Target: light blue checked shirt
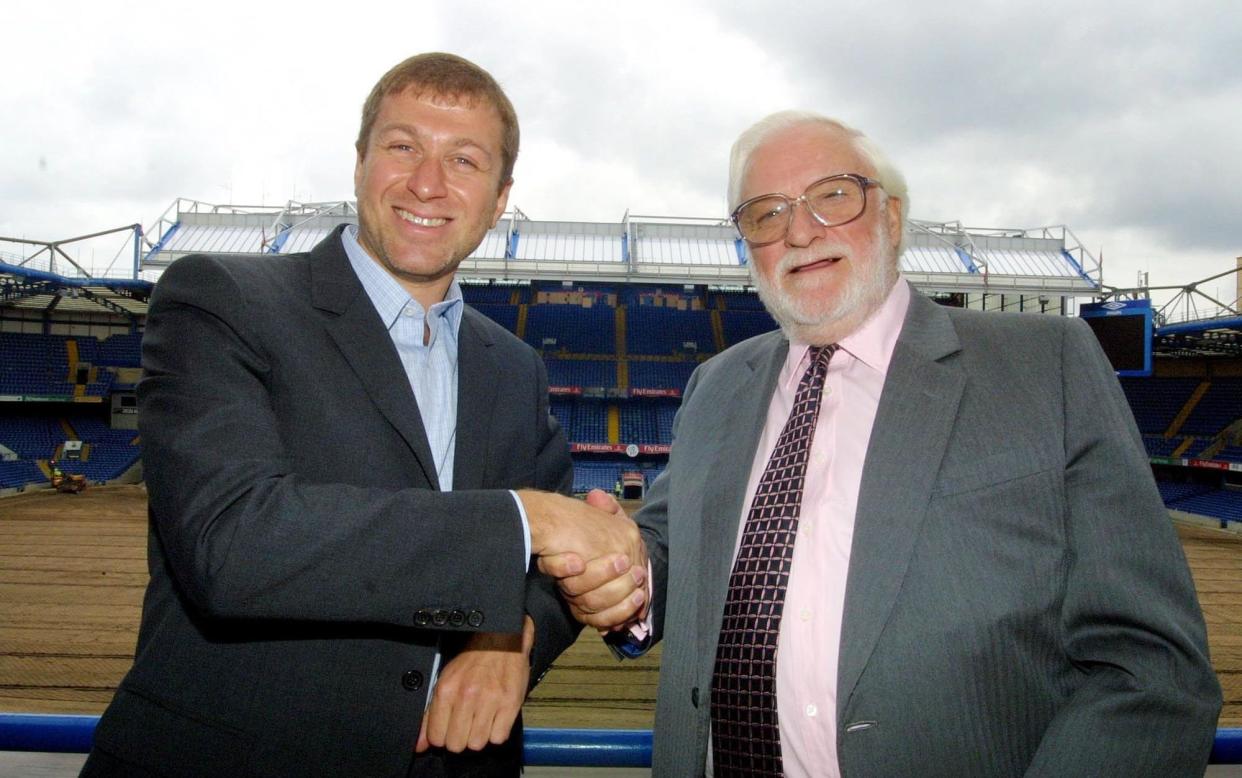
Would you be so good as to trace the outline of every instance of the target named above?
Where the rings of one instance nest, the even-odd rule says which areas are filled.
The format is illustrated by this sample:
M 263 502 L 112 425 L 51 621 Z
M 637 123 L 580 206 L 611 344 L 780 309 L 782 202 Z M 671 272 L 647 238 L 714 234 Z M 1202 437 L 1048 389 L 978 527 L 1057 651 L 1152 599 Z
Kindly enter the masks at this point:
M 354 271 L 392 338 L 415 396 L 434 460 L 440 491 L 452 491 L 455 453 L 458 386 L 458 338 L 464 304 L 460 287 L 456 280 L 451 283 L 444 300 L 431 306 L 429 319 L 423 308 L 357 241 L 357 225 L 349 225 L 342 231 L 342 243 Z M 531 543 L 529 524 L 523 505 L 515 492 L 511 492 L 522 521 L 526 560 L 530 559 Z M 431 332 L 426 345 L 423 336 L 425 328 Z

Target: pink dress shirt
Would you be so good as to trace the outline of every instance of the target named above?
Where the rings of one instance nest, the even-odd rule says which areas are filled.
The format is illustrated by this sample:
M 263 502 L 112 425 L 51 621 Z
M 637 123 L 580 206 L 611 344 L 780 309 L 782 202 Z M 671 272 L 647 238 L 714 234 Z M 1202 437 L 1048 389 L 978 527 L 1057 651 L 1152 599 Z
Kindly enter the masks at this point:
M 844 601 L 854 522 L 864 462 L 887 371 L 910 299 L 909 285 L 900 278 L 878 310 L 855 332 L 845 338 L 830 362 L 805 480 L 803 499 L 778 641 L 776 689 L 784 771 L 786 776 L 839 776 L 836 742 L 836 684 Z M 742 515 L 743 523 L 761 476 L 790 411 L 800 378 L 808 367 L 808 343 L 793 343 L 780 373 L 751 468 Z

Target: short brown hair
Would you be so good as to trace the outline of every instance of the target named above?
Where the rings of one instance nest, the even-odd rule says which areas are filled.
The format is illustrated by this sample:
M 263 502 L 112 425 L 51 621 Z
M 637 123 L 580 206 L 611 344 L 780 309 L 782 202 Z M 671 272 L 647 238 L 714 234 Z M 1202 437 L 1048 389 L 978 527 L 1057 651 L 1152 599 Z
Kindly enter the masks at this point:
M 384 97 L 413 87 L 421 94 L 428 94 L 440 97 L 465 98 L 471 105 L 480 100 L 496 109 L 501 121 L 501 187 L 510 182 L 519 147 L 520 134 L 515 110 L 500 86 L 488 72 L 466 59 L 449 53 L 433 52 L 415 55 L 394 66 L 376 83 L 363 105 L 361 124 L 356 146 L 359 156 L 365 156 L 366 146 Z

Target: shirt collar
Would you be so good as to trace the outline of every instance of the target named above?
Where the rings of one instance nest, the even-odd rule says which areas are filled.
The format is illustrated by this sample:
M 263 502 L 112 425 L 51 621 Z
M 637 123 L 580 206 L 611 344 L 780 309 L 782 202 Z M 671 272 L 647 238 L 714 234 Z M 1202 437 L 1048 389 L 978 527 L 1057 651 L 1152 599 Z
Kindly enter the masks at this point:
M 911 292 L 908 282 L 900 276 L 878 309 L 857 329 L 839 342 L 840 351 L 848 354 L 861 363 L 882 375 L 886 375 L 905 317 L 911 298 Z M 809 344 L 795 341 L 790 346 L 782 381 L 796 383 L 800 380 L 808 358 Z
M 354 271 L 380 317 L 386 329 L 390 329 L 407 306 L 411 306 L 416 311 L 420 319 L 426 315 L 420 303 L 412 298 L 408 293 L 359 243 L 357 238 L 358 226 L 350 224 L 342 231 L 342 244 Z M 443 300 L 432 305 L 430 311 L 432 319 L 428 321 L 433 343 L 440 324 L 447 324 L 454 339 L 459 330 L 464 302 L 460 286 L 454 278 Z

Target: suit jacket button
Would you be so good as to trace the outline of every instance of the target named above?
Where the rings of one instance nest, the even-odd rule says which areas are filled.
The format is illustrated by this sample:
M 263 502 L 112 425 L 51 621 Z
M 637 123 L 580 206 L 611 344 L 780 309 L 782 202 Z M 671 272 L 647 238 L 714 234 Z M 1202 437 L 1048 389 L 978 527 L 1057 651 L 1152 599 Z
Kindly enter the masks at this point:
M 465 615 L 462 611 L 454 609 L 449 616 L 449 624 L 453 627 L 461 627 L 465 621 Z
M 404 688 L 409 691 L 417 691 L 422 688 L 424 681 L 424 677 L 422 673 L 418 671 L 411 670 L 404 673 L 401 679 L 401 683 Z
M 414 615 L 414 624 L 417 626 L 425 626 L 431 621 L 431 616 L 427 609 L 419 609 Z
M 691 691 L 691 701 L 694 707 L 697 708 L 699 707 L 699 691 L 698 687 L 694 687 Z
M 480 627 L 484 622 L 484 614 L 478 610 L 472 610 L 467 617 L 467 624 L 472 627 Z
M 448 613 L 441 609 L 436 609 L 432 615 L 432 624 L 438 627 L 446 625 L 448 618 Z

